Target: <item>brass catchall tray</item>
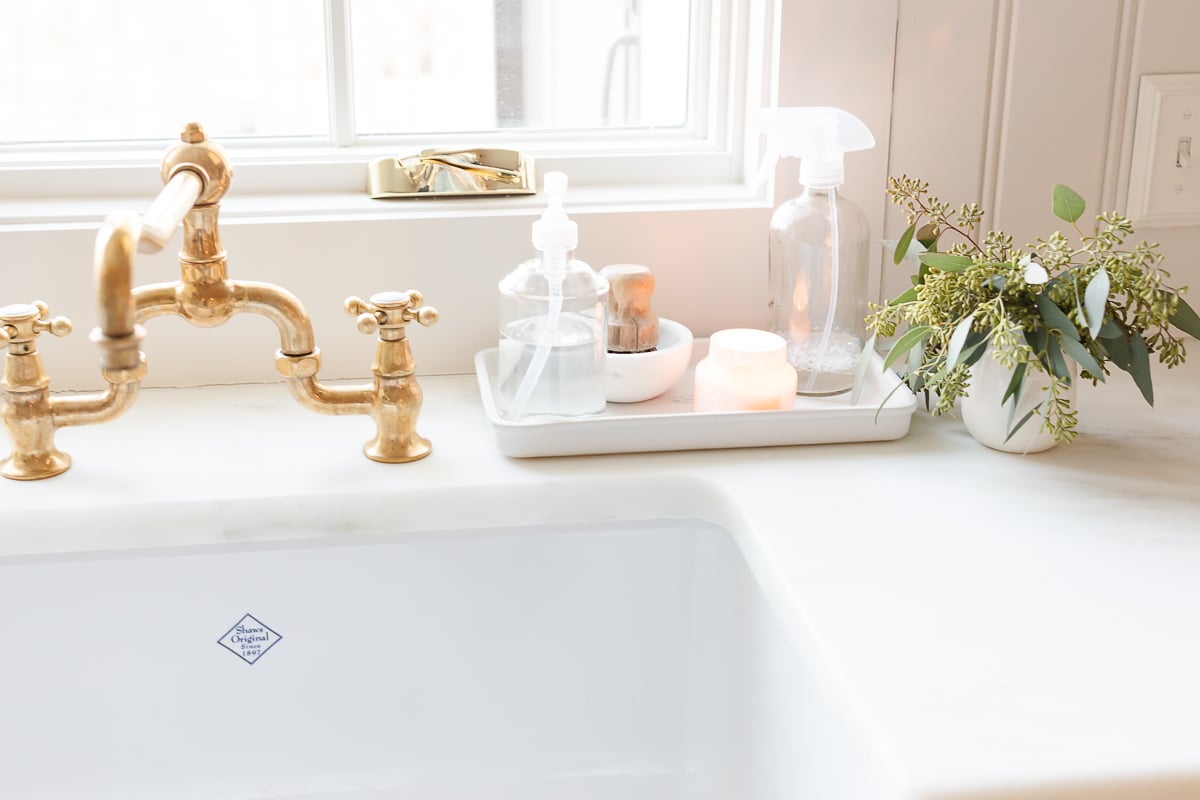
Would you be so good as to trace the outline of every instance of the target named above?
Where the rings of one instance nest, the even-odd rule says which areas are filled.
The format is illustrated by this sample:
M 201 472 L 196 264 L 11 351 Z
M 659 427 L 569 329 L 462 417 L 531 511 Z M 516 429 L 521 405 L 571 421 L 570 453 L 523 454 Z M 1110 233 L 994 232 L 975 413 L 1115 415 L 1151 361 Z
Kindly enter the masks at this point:
M 476 148 L 452 150 L 428 149 L 414 156 L 378 158 L 370 162 L 368 174 L 368 194 L 373 199 L 421 197 L 469 197 L 489 195 L 501 196 L 537 193 L 533 159 L 515 150 L 496 148 Z

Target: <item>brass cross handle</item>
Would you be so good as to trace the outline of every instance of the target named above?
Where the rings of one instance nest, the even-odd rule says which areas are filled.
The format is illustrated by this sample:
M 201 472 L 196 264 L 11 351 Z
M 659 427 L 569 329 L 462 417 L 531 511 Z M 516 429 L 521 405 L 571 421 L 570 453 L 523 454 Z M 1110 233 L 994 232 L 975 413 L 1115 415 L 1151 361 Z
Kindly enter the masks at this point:
M 16 304 L 0 307 L 0 344 L 5 345 L 13 341 L 31 341 L 38 333 L 47 332 L 57 337 L 64 337 L 72 331 L 72 325 L 69 319 L 65 317 L 50 318 L 48 305 L 40 300 L 30 304 Z
M 398 328 L 411 321 L 415 321 L 424 326 L 430 326 L 438 321 L 439 315 L 434 307 L 422 306 L 423 296 L 419 291 L 411 290 L 404 292 L 389 291 L 373 294 L 368 302 L 353 296 L 345 301 L 344 309 L 348 315 L 357 316 L 357 329 L 364 334 L 373 334 L 381 328 Z

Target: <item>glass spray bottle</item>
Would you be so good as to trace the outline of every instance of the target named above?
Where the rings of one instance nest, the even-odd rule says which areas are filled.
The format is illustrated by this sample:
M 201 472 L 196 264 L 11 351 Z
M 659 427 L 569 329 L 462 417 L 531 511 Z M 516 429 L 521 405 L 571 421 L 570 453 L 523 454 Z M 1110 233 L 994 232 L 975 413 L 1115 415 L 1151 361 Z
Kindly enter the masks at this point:
M 839 193 L 844 180 L 843 152 L 874 147 L 874 137 L 861 121 L 839 108 L 816 107 L 767 109 L 763 114 L 768 136 L 768 163 L 782 157 L 799 157 L 802 194 L 781 204 L 771 218 L 769 244 L 769 329 L 786 339 L 788 359 L 798 373 L 798 394 L 831 395 L 852 389 L 856 365 L 866 340 L 865 319 L 868 312 L 869 225 L 864 211 Z

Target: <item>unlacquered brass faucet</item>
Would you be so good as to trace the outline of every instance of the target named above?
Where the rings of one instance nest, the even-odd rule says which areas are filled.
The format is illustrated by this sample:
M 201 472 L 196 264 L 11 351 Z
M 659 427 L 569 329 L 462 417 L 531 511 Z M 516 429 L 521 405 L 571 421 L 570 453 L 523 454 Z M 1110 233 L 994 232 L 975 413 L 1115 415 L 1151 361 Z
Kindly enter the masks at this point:
M 347 299 L 344 310 L 358 318 L 359 331 L 378 334 L 371 384 L 329 387 L 316 380 L 321 361 L 308 315 L 296 296 L 273 284 L 230 280 L 218 229 L 219 202 L 230 185 L 232 170 L 222 149 L 207 140 L 199 124 L 190 123 L 164 158 L 161 171 L 165 186 L 145 215 L 119 211 L 109 216 L 101 227 L 95 248 L 95 271 L 100 323 L 91 338 L 101 347 L 101 369 L 109 390 L 93 395 L 53 397 L 35 345 L 35 336 L 45 330 L 62 337 L 71 329 L 65 317 L 49 321 L 45 304 L 0 307 L 0 345 L 7 343 L 1 418 L 12 442 L 14 453 L 0 464 L 0 475 L 27 480 L 56 476 L 70 466 L 70 458 L 56 449 L 53 438 L 58 427 L 101 422 L 115 417 L 131 407 L 147 366 L 139 345 L 146 334 L 141 323 L 156 316 L 174 314 L 200 327 L 215 327 L 242 311 L 265 316 L 277 325 L 281 339 L 275 365 L 295 397 L 306 407 L 325 414 L 368 414 L 376 421 L 377 435 L 363 446 L 368 459 L 391 463 L 413 461 L 430 454 L 430 442 L 415 431 L 422 397 L 405 329 L 408 322 L 429 326 L 439 317 L 417 291 L 378 293 L 365 302 L 355 297 Z M 133 287 L 134 253 L 160 251 L 181 221 L 184 229 L 180 281 Z
M 6 346 L 4 377 L 0 385 L 4 398 L 0 417 L 12 443 L 12 453 L 0 463 L 0 474 L 14 480 L 34 480 L 58 475 L 70 467 L 70 457 L 55 447 L 54 434 L 59 427 L 97 423 L 116 417 L 132 405 L 146 368 L 140 354 L 135 353 L 128 367 L 104 368 L 102 372 L 108 387 L 103 393 L 51 397 L 49 390 L 50 381 L 44 370 L 36 345 L 36 336 L 45 331 L 62 338 L 71 332 L 71 322 L 65 317 L 49 319 L 49 309 L 43 302 L 36 301 L 32 304 L 14 304 L 0 308 L 0 344 Z

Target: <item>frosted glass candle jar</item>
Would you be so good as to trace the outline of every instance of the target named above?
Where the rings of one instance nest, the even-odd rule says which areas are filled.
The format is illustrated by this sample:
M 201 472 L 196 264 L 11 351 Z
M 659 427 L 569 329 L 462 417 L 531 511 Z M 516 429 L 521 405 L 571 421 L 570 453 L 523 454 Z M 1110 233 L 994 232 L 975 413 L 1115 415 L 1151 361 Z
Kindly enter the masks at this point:
M 709 412 L 792 409 L 794 405 L 797 387 L 797 372 L 786 359 L 786 341 L 777 334 L 755 329 L 729 329 L 714 333 L 710 338 L 708 355 L 695 367 L 694 408 L 696 412 Z

